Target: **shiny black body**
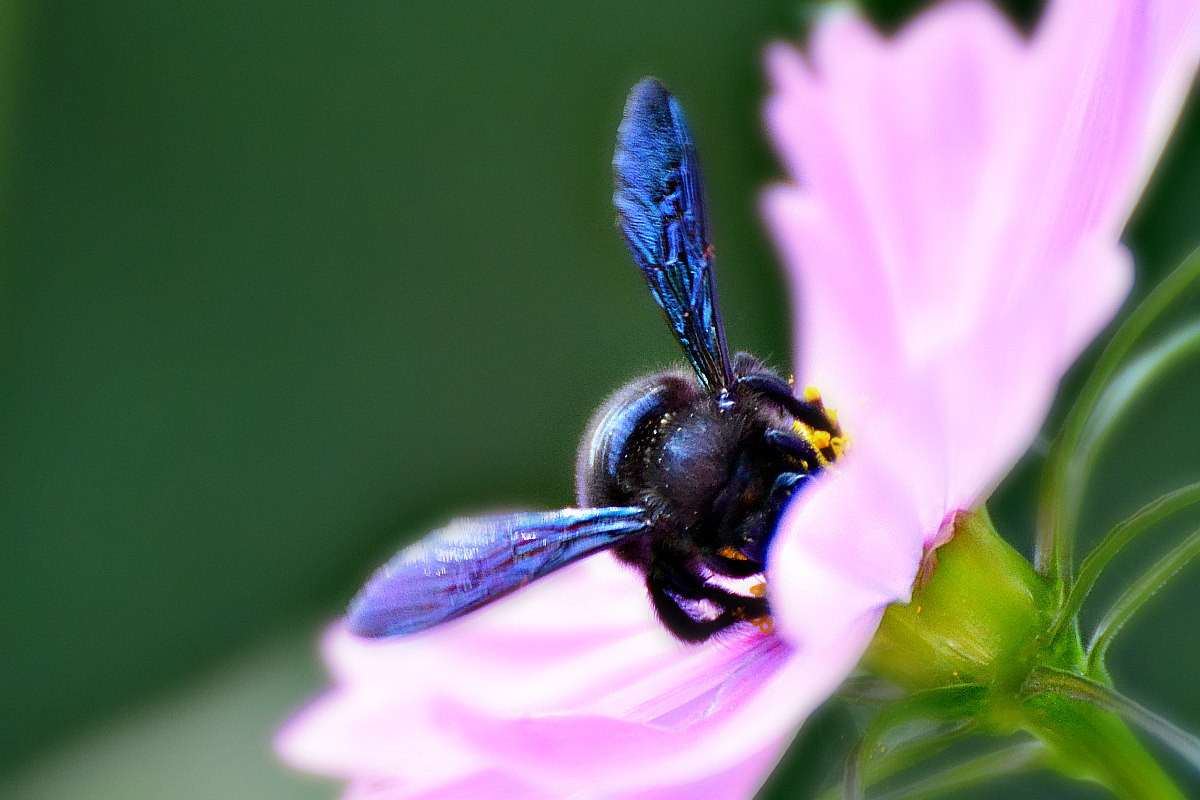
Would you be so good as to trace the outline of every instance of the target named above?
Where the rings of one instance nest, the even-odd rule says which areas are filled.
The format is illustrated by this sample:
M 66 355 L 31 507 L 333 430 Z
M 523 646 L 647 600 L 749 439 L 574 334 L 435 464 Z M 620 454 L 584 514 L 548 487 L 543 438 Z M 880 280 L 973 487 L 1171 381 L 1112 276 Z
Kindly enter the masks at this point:
M 718 304 L 703 189 L 694 144 L 677 102 L 660 83 L 646 78 L 631 91 L 619 132 L 614 164 L 615 203 L 626 242 L 693 370 L 650 375 L 623 388 L 598 412 L 582 445 L 576 475 L 579 508 L 461 520 L 399 554 L 377 572 L 350 605 L 348 627 L 364 637 L 410 634 L 461 616 L 577 559 L 606 548 L 642 572 L 659 619 L 679 640 L 696 643 L 740 621 L 766 621 L 769 610 L 761 573 L 778 518 L 788 500 L 806 480 L 836 458 L 841 443 L 836 423 L 816 399 L 795 398 L 790 385 L 746 353 L 729 358 Z
M 594 419 L 591 433 L 584 441 L 577 470 L 577 493 L 580 506 L 634 506 L 645 510 L 647 527 L 613 548 L 618 557 L 642 570 L 659 618 L 678 639 L 698 642 L 738 621 L 764 618 L 768 612 L 765 595 L 737 582 L 762 573 L 767 546 L 784 505 L 805 480 L 833 457 L 831 449 L 822 453 L 795 431 L 793 410 L 804 403 L 792 398 L 788 385 L 751 356 L 739 353 L 732 366 L 734 381 L 730 392 L 712 394 L 690 375 L 676 372 L 650 376 L 619 391 Z

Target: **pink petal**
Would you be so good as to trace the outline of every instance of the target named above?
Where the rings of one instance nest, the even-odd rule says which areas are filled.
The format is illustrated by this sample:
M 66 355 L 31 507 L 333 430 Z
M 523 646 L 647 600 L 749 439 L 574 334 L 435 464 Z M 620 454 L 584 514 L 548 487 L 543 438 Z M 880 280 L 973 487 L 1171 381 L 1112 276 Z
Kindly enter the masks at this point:
M 353 781 L 343 796 L 343 800 L 394 800 L 400 798 L 411 800 L 473 800 L 483 797 L 493 800 L 547 800 L 552 796 L 529 784 L 494 770 L 475 773 L 454 783 L 441 785 L 427 791 L 412 791 L 407 782 L 392 779 L 360 778 Z
M 725 787 L 741 796 L 758 785 L 799 722 L 836 687 L 858 659 L 857 647 L 799 652 L 748 625 L 700 646 L 687 646 L 672 639 L 652 615 L 641 577 L 603 553 L 557 573 L 466 618 L 413 638 L 382 643 L 363 642 L 335 626 L 326 639 L 327 655 L 340 686 L 305 711 L 282 732 L 277 748 L 291 762 L 312 770 L 361 779 L 360 796 L 407 797 L 490 781 L 522 791 L 605 796 L 646 792 L 651 786 L 669 794 L 684 785 Z
M 855 17 L 831 17 L 813 36 L 811 64 L 788 46 L 777 45 L 767 55 L 777 92 L 767 104 L 767 121 L 797 186 L 777 186 L 765 196 L 764 209 L 789 270 L 797 315 L 804 325 L 796 353 L 804 382 L 819 386 L 852 435 L 851 453 L 837 473 L 825 476 L 790 509 L 772 546 L 770 584 L 781 631 L 794 644 L 827 641 L 845 625 L 908 595 L 922 552 L 952 512 L 973 506 L 998 482 L 1036 436 L 1062 374 L 1113 314 L 1128 290 L 1133 271 L 1118 236 L 1168 133 L 1200 59 L 1200 8 L 1194 2 L 1118 3 L 1100 13 L 1084 0 L 1062 0 L 1052 8 L 1031 42 L 1022 41 L 986 3 L 949 3 L 919 18 L 889 43 Z

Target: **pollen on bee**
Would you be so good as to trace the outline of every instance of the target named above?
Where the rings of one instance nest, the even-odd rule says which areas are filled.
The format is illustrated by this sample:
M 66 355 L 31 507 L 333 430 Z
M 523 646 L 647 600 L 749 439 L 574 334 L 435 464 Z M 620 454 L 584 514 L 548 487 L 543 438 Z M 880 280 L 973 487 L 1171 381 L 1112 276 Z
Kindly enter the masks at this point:
M 821 395 L 819 391 L 816 387 L 809 386 L 804 389 L 803 398 L 806 402 L 813 403 L 818 403 L 821 399 Z
M 742 561 L 748 560 L 746 556 L 740 552 L 729 546 L 726 546 L 719 551 L 719 555 L 726 558 Z
M 823 450 L 829 447 L 832 439 L 831 435 L 827 431 L 815 430 L 811 433 L 812 443 L 818 450 Z

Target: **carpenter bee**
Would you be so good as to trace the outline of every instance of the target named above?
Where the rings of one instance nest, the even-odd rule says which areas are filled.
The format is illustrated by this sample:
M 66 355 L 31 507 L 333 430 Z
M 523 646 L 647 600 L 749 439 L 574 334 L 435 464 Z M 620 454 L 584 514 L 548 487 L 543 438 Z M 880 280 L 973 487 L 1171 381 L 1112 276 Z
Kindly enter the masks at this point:
M 713 254 L 696 149 L 677 100 L 655 79 L 644 79 L 631 90 L 620 126 L 614 161 L 614 201 L 625 240 L 692 368 L 642 377 L 619 391 L 597 412 L 581 445 L 576 471 L 578 508 L 463 519 L 400 552 L 370 579 L 348 608 L 348 628 L 358 635 L 372 637 L 411 634 L 459 617 L 573 561 L 605 549 L 642 572 L 659 619 L 674 636 L 685 642 L 699 642 L 741 621 L 769 626 L 768 607 L 760 574 L 777 520 L 789 498 L 839 454 L 842 433 L 813 390 L 796 398 L 789 383 L 748 354 L 728 355 L 714 280 Z

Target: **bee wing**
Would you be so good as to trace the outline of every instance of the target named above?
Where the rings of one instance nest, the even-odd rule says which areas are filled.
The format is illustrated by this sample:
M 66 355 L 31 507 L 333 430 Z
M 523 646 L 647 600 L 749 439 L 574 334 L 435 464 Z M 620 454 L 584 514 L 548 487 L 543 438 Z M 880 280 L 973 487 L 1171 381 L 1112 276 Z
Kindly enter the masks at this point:
M 381 637 L 414 633 L 466 614 L 584 556 L 619 544 L 647 528 L 644 512 L 640 508 L 610 507 L 523 513 L 459 520 L 401 551 L 375 573 L 350 604 L 347 615 L 348 629 L 360 636 Z
M 695 147 L 681 109 L 675 98 L 657 81 L 647 77 L 630 91 L 619 130 L 613 165 L 615 178 L 614 202 L 627 244 L 701 383 L 712 393 L 730 385 L 733 380 L 715 286 L 713 260 L 703 186 Z

